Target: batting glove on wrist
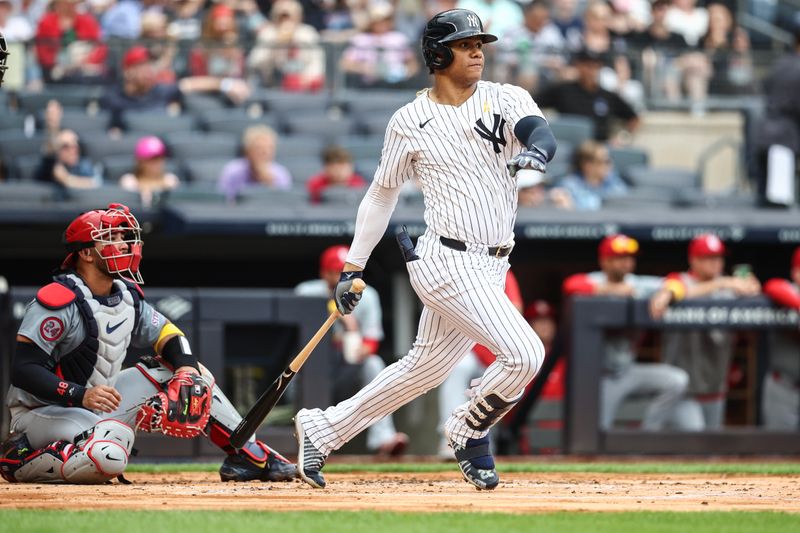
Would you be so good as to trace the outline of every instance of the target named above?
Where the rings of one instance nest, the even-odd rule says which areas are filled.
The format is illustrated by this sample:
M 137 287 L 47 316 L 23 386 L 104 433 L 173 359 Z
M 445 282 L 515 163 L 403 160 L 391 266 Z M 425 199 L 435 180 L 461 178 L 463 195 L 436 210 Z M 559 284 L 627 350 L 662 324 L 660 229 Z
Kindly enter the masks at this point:
M 351 314 L 358 304 L 362 296 L 361 292 L 351 292 L 354 279 L 360 279 L 364 276 L 362 272 L 342 272 L 339 281 L 334 290 L 334 299 L 337 309 L 343 315 Z
M 515 177 L 518 170 L 527 168 L 544 173 L 546 170 L 547 160 L 547 153 L 533 145 L 529 150 L 523 151 L 511 159 L 507 165 L 511 177 Z

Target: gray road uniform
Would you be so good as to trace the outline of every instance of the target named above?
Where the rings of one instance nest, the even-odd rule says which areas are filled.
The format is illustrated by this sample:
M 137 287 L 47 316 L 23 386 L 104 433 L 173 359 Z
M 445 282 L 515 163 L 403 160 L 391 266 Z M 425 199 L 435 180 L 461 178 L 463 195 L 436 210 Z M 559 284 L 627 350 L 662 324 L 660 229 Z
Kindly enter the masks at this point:
M 685 399 L 677 406 L 672 423 L 678 429 L 692 430 L 717 429 L 723 426 L 724 420 L 728 373 L 733 351 L 734 333 L 728 330 L 713 328 L 701 331 L 666 331 L 663 336 L 663 357 L 665 361 L 685 370 L 689 376 L 689 383 Z M 727 290 L 719 290 L 707 297 L 713 299 L 732 299 L 736 297 L 734 292 Z M 682 272 L 678 278 L 687 288 L 699 283 L 688 272 Z
M 626 398 L 636 394 L 655 394 L 654 399 L 647 405 L 641 428 L 647 430 L 660 430 L 674 415 L 674 410 L 682 399 L 688 383 L 688 377 L 685 371 L 670 364 L 656 363 L 637 363 L 633 343 L 630 335 L 625 332 L 608 332 L 605 337 L 604 354 L 604 373 L 601 383 L 601 427 L 606 430 L 612 426 L 618 410 Z M 661 287 L 662 277 L 628 274 L 623 281 L 634 288 L 634 298 L 648 298 Z M 608 280 L 607 275 L 600 270 L 585 275 L 594 286 L 606 284 Z
M 768 332 L 769 365 L 763 381 L 762 402 L 762 416 L 764 426 L 769 429 L 794 430 L 800 427 L 800 330 L 775 329 Z M 800 292 L 800 286 L 792 283 L 794 290 Z
M 137 286 L 115 279 L 110 297 L 94 296 L 78 275 L 66 274 L 41 290 L 27 308 L 19 332 L 50 357 L 45 363 L 27 365 L 18 351 L 8 395 L 12 434 L 25 435 L 30 446 L 39 452 L 38 460 L 27 458 L 22 466 L 4 456 L 0 458 L 0 473 L 14 481 L 96 483 L 112 479 L 124 471 L 133 444 L 137 413 L 144 401 L 157 393 L 174 375 L 161 359 L 153 358 L 125 370 L 121 368 L 129 346 L 147 347 L 155 345 L 165 327 L 172 327 L 168 320 L 145 301 Z M 215 384 L 213 376 L 200 365 L 203 378 L 213 389 L 209 438 L 229 453 L 236 453 L 229 445 L 228 434 L 242 419 Z M 114 386 L 122 397 L 118 410 L 111 413 L 91 411 L 81 406 L 86 389 L 100 385 Z M 266 456 L 267 452 L 252 438 L 243 451 L 254 457 Z
M 384 332 L 382 326 L 382 312 L 379 294 L 374 288 L 367 286 L 362 293 L 362 297 L 359 304 L 352 313 L 359 325 L 359 331 L 363 339 L 369 339 L 380 342 L 384 337 Z M 367 429 L 367 447 L 371 450 L 377 450 L 383 444 L 393 439 L 397 432 L 394 424 L 392 415 L 388 414 Z M 387 366 L 382 358 L 375 353 L 365 358 L 362 364 L 354 365 L 358 367 L 358 388 L 371 381 Z M 301 283 L 294 289 L 297 295 L 330 298 L 331 290 L 324 279 L 316 279 Z M 333 326 L 335 331 L 341 334 L 344 330 L 341 322 L 337 321 Z M 347 379 L 347 372 L 338 372 L 338 379 Z M 342 360 L 342 365 L 348 364 Z

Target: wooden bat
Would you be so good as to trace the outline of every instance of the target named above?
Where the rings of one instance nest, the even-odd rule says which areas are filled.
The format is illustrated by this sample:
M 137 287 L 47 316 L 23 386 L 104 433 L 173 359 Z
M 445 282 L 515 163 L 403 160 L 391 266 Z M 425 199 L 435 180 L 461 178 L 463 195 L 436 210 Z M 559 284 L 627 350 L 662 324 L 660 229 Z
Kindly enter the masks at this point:
M 230 436 L 230 444 L 239 450 L 255 432 L 279 400 L 293 378 L 334 323 L 343 315 L 335 309 L 306 345 L 290 363 L 286 370 L 278 377 L 258 399 L 241 421 Z M 362 280 L 357 278 L 353 282 L 350 292 L 361 293 L 367 285 Z

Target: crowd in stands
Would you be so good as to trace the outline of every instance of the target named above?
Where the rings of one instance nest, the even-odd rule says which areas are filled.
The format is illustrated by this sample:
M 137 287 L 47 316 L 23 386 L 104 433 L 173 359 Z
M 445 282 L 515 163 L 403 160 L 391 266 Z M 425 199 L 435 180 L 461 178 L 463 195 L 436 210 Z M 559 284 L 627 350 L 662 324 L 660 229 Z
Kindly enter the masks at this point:
M 522 205 L 597 210 L 608 196 L 624 196 L 633 183 L 613 151 L 631 144 L 643 112 L 654 99 L 685 103 L 692 114 L 703 115 L 708 95 L 756 94 L 760 89 L 751 41 L 764 48 L 764 39 L 741 28 L 734 16 L 735 3 L 724 0 L 413 0 L 273 0 L 0 0 L 0 28 L 12 48 L 13 68 L 0 99 L 0 176 L 56 182 L 62 188 L 118 185 L 132 191 L 144 168 L 172 173 L 168 184 L 141 187 L 143 205 L 156 205 L 162 190 L 205 187 L 228 202 L 240 201 L 253 184 L 280 189 L 305 189 L 312 203 L 325 202 L 324 188 L 361 189 L 377 165 L 383 131 L 392 112 L 428 82 L 417 45 L 421 30 L 429 15 L 456 6 L 474 10 L 500 41 L 487 49 L 487 79 L 511 82 L 526 88 L 543 109 L 557 111 L 553 123 L 572 116 L 587 117 L 591 123 L 581 136 L 559 136 L 559 153 L 545 181 L 534 184 Z M 73 130 L 85 158 L 53 165 L 44 162 L 33 172 L 32 156 L 60 160 L 53 141 L 60 132 L 53 129 Z M 181 133 L 205 133 L 234 148 L 229 152 L 176 155 Z M 164 159 L 163 166 L 145 164 L 136 144 L 155 137 L 165 147 L 149 159 Z M 360 101 L 359 91 L 385 92 L 391 88 L 405 99 L 387 97 L 371 109 Z M 776 27 L 790 28 L 797 16 L 777 9 L 767 14 Z M 291 135 L 316 136 L 302 156 L 288 146 L 296 144 Z M 119 142 L 112 154 L 96 148 L 100 134 Z M 17 135 L 38 148 L 15 151 L 23 142 L 5 142 Z M 306 96 L 288 107 L 282 95 Z M 155 115 L 166 113 L 172 120 L 168 128 Z M 128 158 L 129 168 L 121 169 L 122 155 Z M 259 124 L 266 128 L 257 135 L 251 127 Z M 583 144 L 593 139 L 607 146 Z

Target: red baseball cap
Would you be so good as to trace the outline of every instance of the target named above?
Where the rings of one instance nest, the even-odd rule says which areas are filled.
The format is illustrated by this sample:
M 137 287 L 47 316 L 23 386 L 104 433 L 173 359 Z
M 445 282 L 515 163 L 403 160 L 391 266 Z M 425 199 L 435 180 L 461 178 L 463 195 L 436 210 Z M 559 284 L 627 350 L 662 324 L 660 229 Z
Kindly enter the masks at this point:
M 125 53 L 122 64 L 124 68 L 129 68 L 150 61 L 150 55 L 148 50 L 143 46 L 134 46 Z
M 539 299 L 532 302 L 527 306 L 524 313 L 524 317 L 529 321 L 541 318 L 555 318 L 555 311 L 552 305 L 547 301 Z
M 328 248 L 323 252 L 320 258 L 320 270 L 325 271 L 341 271 L 343 268 L 349 251 L 349 247 L 342 245 L 336 245 Z
M 638 241 L 623 234 L 616 234 L 605 237 L 600 243 L 598 247 L 598 255 L 600 259 L 612 257 L 631 256 L 637 255 L 639 251 L 639 245 Z
M 796 268 L 800 267 L 800 247 L 798 247 L 794 252 L 792 258 L 792 268 Z
M 726 252 L 726 247 L 719 237 L 713 234 L 701 234 L 692 239 L 688 248 L 688 255 L 690 258 L 695 257 L 704 257 L 723 256 Z

